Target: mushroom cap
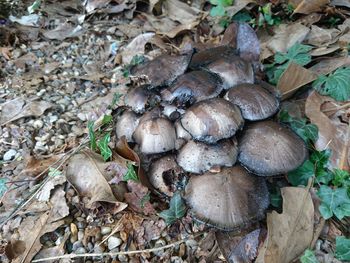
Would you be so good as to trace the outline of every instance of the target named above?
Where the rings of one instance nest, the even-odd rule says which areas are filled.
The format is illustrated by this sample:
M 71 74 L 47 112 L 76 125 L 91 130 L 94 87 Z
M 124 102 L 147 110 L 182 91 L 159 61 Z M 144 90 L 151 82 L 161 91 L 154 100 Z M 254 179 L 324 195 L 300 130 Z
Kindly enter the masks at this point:
M 245 83 L 246 84 L 241 84 L 232 88 L 226 93 L 224 98 L 229 101 L 238 106 L 239 106 L 244 119 L 253 121 L 265 119 L 275 114 L 279 107 L 279 103 L 278 99 L 265 89 L 258 85 Z
M 125 105 L 131 108 L 134 112 L 139 113 L 144 113 L 149 99 L 150 93 L 146 86 L 139 86 L 141 87 L 132 88 L 128 91 L 124 98 Z
M 176 163 L 175 159 L 175 155 L 166 155 L 157 160 L 151 164 L 148 174 L 149 181 L 155 189 L 164 194 L 168 196 L 172 196 L 174 191 L 176 191 L 176 185 L 178 182 L 180 175 L 184 173 L 181 167 Z
M 152 154 L 165 152 L 175 149 L 175 144 L 176 136 L 175 129 L 172 123 L 168 119 L 161 117 L 157 118 L 148 118 L 144 120 L 140 120 L 139 124 L 136 128 L 133 137 L 136 143 L 139 144 L 141 152 L 147 154 Z
M 222 90 L 222 84 L 220 79 L 215 75 L 209 72 L 203 71 L 191 71 L 193 72 L 186 73 L 182 75 L 168 88 L 164 89 L 161 93 L 162 99 L 165 101 L 172 103 L 175 101 L 180 105 L 183 105 L 187 103 L 193 104 L 195 102 L 215 97 L 219 95 Z
M 236 229 L 240 227 L 248 225 L 263 218 L 265 211 L 269 204 L 269 197 L 266 183 L 263 178 L 254 176 L 250 174 L 241 166 L 233 166 L 235 167 L 225 168 L 219 173 L 206 173 L 200 176 L 192 176 L 187 185 L 185 191 L 185 198 L 195 218 L 200 221 L 214 226 L 221 229 L 230 230 Z
M 187 68 L 192 55 L 192 51 L 187 53 L 173 56 L 166 54 L 161 55 L 152 60 L 136 66 L 131 69 L 132 77 L 141 78 L 147 78 L 147 84 L 149 84 L 153 87 L 168 85 L 174 81 L 177 77 L 181 75 L 185 72 Z
M 133 142 L 133 140 L 132 136 L 135 130 L 139 123 L 140 118 L 137 114 L 130 110 L 126 110 L 119 116 L 116 125 L 116 135 L 119 140 L 122 136 L 125 136 L 128 143 L 129 142 Z
M 231 58 L 235 57 L 239 54 L 238 53 L 236 49 L 230 46 L 226 45 L 222 46 L 220 46 L 203 50 L 193 54 L 189 67 L 192 69 L 198 69 L 206 66 L 214 61 L 218 60 L 222 58 Z
M 179 150 L 177 157 L 177 162 L 186 172 L 195 173 L 199 174 L 211 170 L 212 168 L 225 167 L 229 167 L 234 165 L 237 159 L 238 150 L 237 145 L 230 139 L 220 141 L 215 144 L 207 144 L 190 140 Z
M 221 98 L 214 98 L 199 102 L 190 107 L 182 117 L 181 119 L 181 123 L 184 129 L 190 133 L 194 139 L 209 143 L 214 143 L 221 139 L 228 138 L 234 135 L 238 129 L 242 128 L 244 121 L 239 108 L 235 105 Z
M 295 169 L 304 162 L 308 155 L 308 151 L 303 140 L 292 131 L 278 123 L 269 120 L 253 123 L 247 127 L 239 141 L 239 154 L 238 159 L 242 165 L 255 174 L 263 176 L 269 176 L 286 173 Z

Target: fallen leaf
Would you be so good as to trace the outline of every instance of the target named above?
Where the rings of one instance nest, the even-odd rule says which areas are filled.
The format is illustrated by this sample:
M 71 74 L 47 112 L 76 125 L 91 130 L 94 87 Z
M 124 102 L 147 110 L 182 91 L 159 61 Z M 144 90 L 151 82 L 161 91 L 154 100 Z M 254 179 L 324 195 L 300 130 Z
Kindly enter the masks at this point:
M 85 8 L 88 14 L 92 13 L 95 9 L 98 9 L 106 6 L 112 1 L 110 0 L 87 0 Z
M 240 0 L 238 1 L 234 1 L 233 5 L 226 7 L 227 16 L 231 17 L 233 16 L 244 8 L 249 4 L 254 2 L 255 3 L 257 1 L 253 0 Z
M 350 2 L 347 0 L 331 0 L 331 1 L 330 5 L 337 6 L 342 6 L 350 8 Z
M 340 31 L 335 28 L 329 28 L 331 29 L 323 28 L 319 27 L 315 25 L 312 25 L 311 28 L 310 32 L 307 36 L 305 40 L 306 43 L 314 46 L 321 47 L 328 46 L 340 32 Z
M 312 50 L 310 53 L 311 56 L 315 57 L 319 56 L 323 56 L 334 52 L 340 49 L 340 46 L 338 44 L 334 44 L 334 45 L 324 47 L 320 47 Z
M 312 123 L 318 127 L 319 133 L 318 139 L 315 144 L 316 150 L 321 151 L 327 149 L 331 149 L 332 153 L 330 159 L 330 166 L 333 168 L 337 168 L 349 170 L 350 165 L 349 158 L 350 153 L 349 148 L 349 138 L 348 125 L 340 121 L 338 117 L 334 116 L 330 118 L 325 114 L 322 110 L 323 105 L 327 102 L 332 102 L 333 105 L 337 105 L 340 103 L 327 96 L 322 96 L 314 90 L 308 97 L 306 101 L 305 108 L 305 113 Z
M 281 189 L 281 193 L 283 198 L 283 213 L 279 214 L 275 211 L 267 214 L 267 221 L 268 233 L 262 249 L 260 249 L 256 262 L 261 263 L 265 262 L 272 263 L 291 262 L 305 251 L 305 249 L 309 247 L 313 239 L 314 209 L 310 193 L 307 188 L 291 187 L 286 187 Z
M 11 56 L 11 52 L 12 48 L 8 47 L 0 47 L 0 52 L 4 57 L 7 60 L 11 60 L 12 54 Z
M 69 23 L 60 23 L 58 27 L 52 30 L 42 32 L 43 36 L 51 40 L 55 39 L 58 40 L 63 40 L 67 38 L 70 38 L 77 37 L 83 34 L 83 30 L 82 26 L 78 25 L 79 26 L 73 26 Z
M 334 71 L 338 68 L 350 65 L 350 57 L 346 56 L 347 57 L 334 57 L 329 59 L 325 59 L 316 64 L 310 68 L 308 69 L 319 75 L 326 75 Z
M 193 22 L 198 20 L 201 15 L 201 14 L 200 10 L 190 6 L 187 4 L 178 0 L 168 0 L 164 2 L 162 7 L 163 15 L 167 16 L 174 21 L 176 21 L 182 24 L 188 24 L 193 23 Z
M 61 186 L 54 190 L 54 191 L 51 197 L 50 202 L 52 208 L 50 221 L 54 222 L 55 221 L 62 219 L 67 216 L 69 215 L 69 208 L 67 204 L 65 195 L 66 193 L 63 188 L 63 186 Z
M 24 169 L 20 172 L 24 176 L 30 177 L 34 177 L 37 176 L 42 173 L 50 167 L 52 166 L 59 160 L 63 157 L 63 154 L 59 155 L 54 155 L 44 159 L 37 159 L 37 158 L 33 156 L 28 156 L 30 157 L 26 158 L 25 165 Z
M 61 173 L 59 175 L 51 176 L 48 181 L 46 181 L 36 196 L 37 200 L 41 202 L 45 202 L 49 200 L 51 195 L 51 190 L 52 190 L 58 185 L 62 185 L 66 180 L 65 176 Z
M 129 192 L 124 194 L 125 200 L 125 201 L 129 206 L 132 209 L 137 212 L 147 215 L 155 214 L 155 210 L 152 205 L 149 201 L 149 193 L 150 195 L 148 188 L 142 185 L 141 183 L 132 181 L 133 180 L 128 180 L 127 185 Z
M 244 236 L 231 252 L 229 256 L 229 262 L 251 262 L 257 257 L 259 245 L 259 241 L 261 233 L 261 229 L 257 229 Z
M 319 76 L 313 72 L 295 63 L 290 63 L 287 68 L 282 75 L 278 82 L 277 87 L 280 91 L 282 95 L 282 99 L 285 99 L 289 97 L 295 93 L 299 88 L 315 80 Z
M 41 26 L 40 25 L 40 16 L 36 14 L 30 14 L 32 15 L 23 16 L 19 18 L 12 16 L 9 17 L 10 21 L 18 23 L 24 26 L 37 27 Z
M 309 14 L 315 12 L 321 11 L 323 7 L 325 7 L 329 2 L 329 0 L 303 0 L 298 4 L 294 10 L 294 13 L 307 14 Z

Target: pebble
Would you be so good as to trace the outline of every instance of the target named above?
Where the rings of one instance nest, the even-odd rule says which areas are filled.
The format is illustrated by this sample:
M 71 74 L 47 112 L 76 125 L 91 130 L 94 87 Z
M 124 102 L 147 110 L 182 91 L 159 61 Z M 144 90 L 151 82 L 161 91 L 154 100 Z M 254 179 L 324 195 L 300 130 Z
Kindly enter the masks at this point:
M 76 250 L 75 251 L 76 254 L 81 254 L 86 253 L 86 249 L 83 247 L 81 247 Z
M 39 120 L 35 120 L 33 123 L 33 127 L 36 129 L 41 129 L 42 128 L 44 124 L 42 120 L 38 119 Z
M 49 117 L 49 119 L 50 123 L 53 123 L 58 120 L 58 116 L 57 115 L 53 115 Z
M 111 232 L 111 228 L 109 227 L 104 226 L 102 227 L 101 228 L 101 233 L 102 235 L 106 235 L 110 233 Z
M 82 241 L 84 237 L 84 232 L 81 230 L 79 230 L 78 233 L 78 240 Z
M 122 244 L 122 240 L 120 238 L 113 236 L 111 236 L 108 240 L 108 249 L 111 250 L 121 245 Z
M 78 113 L 77 116 L 81 121 L 85 121 L 86 119 L 86 114 L 82 113 Z
M 3 159 L 5 161 L 10 161 L 16 156 L 17 152 L 16 150 L 12 149 L 9 150 L 4 154 Z
M 74 242 L 72 246 L 72 250 L 75 251 L 80 248 L 83 247 L 82 241 L 78 241 Z

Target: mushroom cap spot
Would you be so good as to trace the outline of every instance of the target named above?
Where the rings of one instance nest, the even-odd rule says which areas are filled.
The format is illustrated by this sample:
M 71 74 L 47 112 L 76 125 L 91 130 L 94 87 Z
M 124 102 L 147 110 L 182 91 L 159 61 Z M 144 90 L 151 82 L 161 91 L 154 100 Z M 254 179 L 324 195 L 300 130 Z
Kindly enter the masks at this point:
M 199 102 L 190 107 L 182 117 L 181 119 L 181 123 L 184 129 L 190 133 L 194 139 L 209 143 L 214 143 L 221 139 L 228 138 L 234 135 L 238 129 L 242 128 L 244 121 L 239 108 L 235 105 L 221 98 L 214 98 Z
M 181 105 L 188 103 L 192 104 L 192 103 L 215 97 L 219 95 L 222 90 L 222 84 L 220 78 L 213 74 L 209 72 L 205 71 L 191 71 L 193 72 L 186 73 L 180 76 L 170 87 L 165 89 L 161 92 L 163 100 L 171 103 L 175 101 Z
M 229 101 L 238 106 L 240 109 L 244 119 L 253 121 L 265 119 L 275 114 L 279 107 L 279 103 L 278 99 L 265 89 L 258 85 L 245 83 L 247 84 L 241 84 L 232 88 L 226 93 L 224 98 Z
M 221 229 L 230 230 L 236 229 L 240 227 L 246 226 L 263 218 L 265 211 L 269 204 L 269 199 L 268 190 L 264 178 L 254 176 L 250 174 L 241 166 L 233 166 L 235 167 L 225 168 L 219 173 L 214 174 L 210 173 L 206 173 L 200 176 L 192 176 L 187 185 L 185 191 L 185 199 L 196 219 L 203 222 L 214 226 Z
M 177 157 L 177 161 L 180 166 L 187 172 L 200 174 L 209 170 L 214 167 L 229 167 L 234 165 L 237 159 L 238 150 L 237 146 L 233 141 L 228 139 L 220 141 L 215 144 L 210 144 L 210 145 L 200 142 L 193 141 L 189 141 L 182 147 L 178 153 Z
M 160 117 L 161 118 L 148 119 L 144 121 L 141 120 L 139 124 L 135 130 L 133 137 L 136 143 L 139 144 L 141 152 L 147 154 L 152 154 L 165 152 L 175 149 L 175 144 L 176 136 L 175 129 L 172 123 L 168 120 L 164 118 Z
M 303 140 L 291 130 L 275 122 L 268 120 L 269 121 L 264 121 L 253 123 L 246 128 L 242 136 L 239 140 L 239 154 L 238 159 L 242 165 L 246 167 L 250 171 L 258 175 L 265 176 L 271 176 L 286 173 L 295 169 L 305 161 L 308 155 L 308 151 Z
M 133 140 L 132 136 L 135 130 L 139 123 L 140 118 L 137 114 L 132 111 L 128 110 L 126 110 L 119 116 L 116 125 L 116 134 L 118 139 L 119 139 L 123 136 L 125 136 L 127 141 L 129 142 L 133 142 Z
M 125 105 L 131 108 L 134 112 L 139 113 L 144 113 L 147 104 L 149 99 L 150 93 L 147 89 L 146 86 L 142 86 L 134 88 L 133 88 L 128 91 L 124 98 Z
M 187 68 L 193 52 L 189 52 L 189 53 L 173 56 L 166 54 L 161 55 L 150 61 L 138 65 L 131 69 L 131 73 L 134 77 L 138 77 L 142 78 L 146 77 L 148 79 L 148 83 L 154 87 L 168 85 L 174 81 L 177 77 L 181 75 L 185 72 Z

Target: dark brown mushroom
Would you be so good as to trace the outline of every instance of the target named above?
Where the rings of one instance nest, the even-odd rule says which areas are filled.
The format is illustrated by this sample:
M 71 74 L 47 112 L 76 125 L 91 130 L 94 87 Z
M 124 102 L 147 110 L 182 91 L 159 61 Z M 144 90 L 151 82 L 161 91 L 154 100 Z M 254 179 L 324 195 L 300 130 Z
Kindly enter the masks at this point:
M 261 122 L 253 123 L 245 129 L 241 139 L 239 141 L 239 155 L 238 160 L 250 171 L 258 175 L 265 176 L 269 176 L 286 173 L 295 169 L 303 163 L 307 157 L 308 153 L 307 149 L 303 140 L 292 131 L 278 123 L 271 121 L 263 121 Z
M 119 140 L 122 136 L 125 136 L 128 143 L 129 142 L 133 142 L 133 140 L 132 136 L 135 130 L 138 125 L 140 118 L 137 114 L 132 111 L 128 110 L 126 110 L 119 116 L 116 125 L 116 135 Z
M 230 230 L 236 229 L 245 226 L 249 225 L 263 218 L 266 210 L 269 204 L 269 199 L 268 190 L 264 178 L 254 176 L 250 174 L 241 166 L 234 166 L 236 167 L 225 168 L 218 174 L 209 173 L 199 176 L 192 176 L 187 185 L 185 191 L 185 198 L 195 219 L 221 229 Z
M 187 68 L 193 52 L 188 52 L 186 53 L 175 56 L 168 55 L 166 54 L 159 56 L 152 60 L 136 66 L 131 69 L 131 73 L 133 78 L 146 78 L 146 83 L 151 85 L 153 87 L 168 85 L 174 81 L 177 77 L 181 75 L 185 72 Z
M 238 129 L 242 128 L 244 121 L 239 108 L 235 105 L 221 98 L 215 98 L 203 101 L 202 101 L 195 104 L 188 109 L 181 119 L 181 123 L 184 129 L 188 131 L 194 139 L 209 143 L 214 143 L 221 139 L 228 138 L 234 135 Z
M 229 101 L 238 106 L 242 112 L 243 118 L 249 120 L 253 121 L 265 119 L 273 115 L 277 112 L 279 105 L 278 99 L 265 89 L 258 85 L 245 83 L 247 84 L 241 84 L 230 89 L 226 94 L 224 98 Z
M 204 67 L 213 62 L 222 58 L 232 58 L 237 57 L 238 53 L 236 49 L 232 47 L 227 45 L 222 45 L 224 46 L 220 46 L 203 50 L 193 54 L 189 67 L 192 69 L 199 69 Z
M 153 187 L 161 193 L 171 197 L 177 189 L 177 184 L 179 184 L 184 175 L 184 172 L 180 166 L 176 163 L 175 159 L 175 155 L 166 155 L 155 161 L 151 165 L 149 170 L 148 175 L 149 180 Z
M 192 104 L 199 101 L 215 97 L 219 95 L 222 90 L 222 84 L 220 79 L 215 75 L 209 72 L 203 71 L 193 71 L 180 76 L 169 88 L 164 89 L 161 93 L 162 99 L 167 102 L 173 103 L 175 100 L 178 105 Z
M 207 144 L 190 140 L 179 150 L 178 154 L 176 159 L 178 163 L 186 172 L 195 173 L 199 174 L 210 170 L 215 169 L 222 167 L 229 167 L 234 165 L 237 159 L 237 155 L 238 151 L 237 144 L 232 140 L 227 139 L 220 141 L 215 144 Z

